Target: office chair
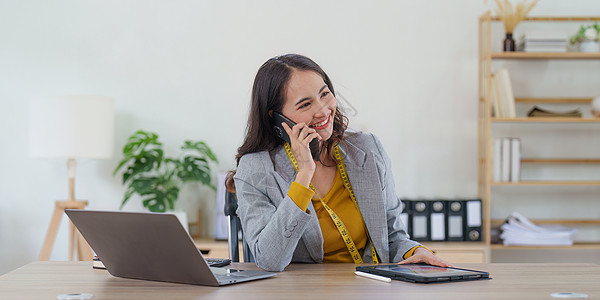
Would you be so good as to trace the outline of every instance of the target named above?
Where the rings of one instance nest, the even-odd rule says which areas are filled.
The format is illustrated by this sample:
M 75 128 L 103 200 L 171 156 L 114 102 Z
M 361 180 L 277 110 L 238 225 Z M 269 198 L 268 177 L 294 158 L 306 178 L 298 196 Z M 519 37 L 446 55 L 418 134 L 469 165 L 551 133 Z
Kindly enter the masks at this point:
M 241 227 L 241 222 L 236 212 L 238 205 L 236 196 L 235 194 L 228 191 L 226 193 L 224 211 L 229 220 L 228 227 L 228 238 L 229 258 L 234 262 L 239 262 L 239 234 L 241 231 L 242 240 L 242 244 L 243 258 L 244 262 L 254 262 L 253 256 L 246 241 L 243 231 Z

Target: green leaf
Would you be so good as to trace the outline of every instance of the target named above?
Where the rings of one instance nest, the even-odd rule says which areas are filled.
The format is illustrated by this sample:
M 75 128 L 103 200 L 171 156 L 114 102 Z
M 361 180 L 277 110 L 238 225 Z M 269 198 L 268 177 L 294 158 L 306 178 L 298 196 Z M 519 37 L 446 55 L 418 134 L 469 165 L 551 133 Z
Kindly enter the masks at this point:
M 195 142 L 188 140 L 186 140 L 181 148 L 183 150 L 194 150 L 198 152 L 202 157 L 206 156 L 207 157 L 211 160 L 215 162 L 218 162 L 216 155 L 214 154 L 210 148 L 205 142 L 201 141 Z
M 158 141 L 158 137 L 155 133 L 142 131 L 143 130 L 138 130 L 132 135 L 128 139 L 128 143 L 124 146 L 123 150 L 123 154 L 127 154 L 134 155 L 138 150 L 147 148 L 149 146 L 154 147 L 163 145 Z
M 145 195 L 152 194 L 153 190 L 155 190 L 159 185 L 157 178 L 153 177 L 141 177 L 136 179 L 135 179 L 131 182 L 130 187 L 132 187 L 136 192 L 137 193 L 141 195 Z
M 119 162 L 119 163 L 117 167 L 114 170 L 112 176 L 115 176 L 116 174 L 122 166 L 126 164 L 132 157 L 127 155 Z
M 173 210 L 175 205 L 175 201 L 177 200 L 179 192 L 179 188 L 175 187 L 171 187 L 166 191 L 165 196 L 168 202 L 169 208 L 169 209 Z
M 208 176 L 210 180 L 210 168 L 206 159 L 192 156 L 186 156 L 183 160 L 178 169 L 178 173 L 177 174 L 180 179 L 185 182 L 190 181 L 200 181 L 206 184 L 203 179 Z
M 161 192 L 156 191 L 158 192 L 152 194 L 152 196 L 146 198 L 143 202 L 144 207 L 147 207 L 150 211 L 155 212 L 164 212 L 166 211 L 165 198 L 163 193 Z
M 124 198 L 121 204 L 120 209 L 122 209 L 126 203 L 135 192 L 134 188 L 128 187 L 124 196 Z

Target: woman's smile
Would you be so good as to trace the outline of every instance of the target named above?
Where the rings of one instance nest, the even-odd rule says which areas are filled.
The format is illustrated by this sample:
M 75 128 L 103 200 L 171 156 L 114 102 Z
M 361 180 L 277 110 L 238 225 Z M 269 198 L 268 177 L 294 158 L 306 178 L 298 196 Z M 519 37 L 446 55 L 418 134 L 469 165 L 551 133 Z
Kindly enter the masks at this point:
M 311 128 L 318 130 L 327 128 L 331 122 L 331 116 L 330 114 L 327 118 L 317 123 L 308 126 Z

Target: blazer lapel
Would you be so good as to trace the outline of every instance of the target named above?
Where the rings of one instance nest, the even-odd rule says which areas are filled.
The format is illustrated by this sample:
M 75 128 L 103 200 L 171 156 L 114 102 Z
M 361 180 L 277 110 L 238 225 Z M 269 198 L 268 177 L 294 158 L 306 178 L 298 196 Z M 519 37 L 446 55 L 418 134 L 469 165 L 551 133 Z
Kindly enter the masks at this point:
M 307 209 L 309 210 L 311 214 L 312 222 L 308 223 L 304 233 L 301 239 L 313 260 L 317 262 L 322 262 L 324 254 L 323 249 L 323 239 L 317 216 L 311 200 Z M 282 198 L 286 196 L 289 189 L 296 176 L 296 172 L 291 164 L 283 147 L 280 147 L 272 152 L 271 155 L 275 171 L 275 176 Z
M 346 141 L 346 148 L 342 144 L 340 147 L 350 182 L 356 197 L 357 202 L 369 234 L 376 250 L 382 261 L 388 261 L 387 254 L 387 247 L 383 244 L 388 238 L 384 235 L 387 231 L 387 225 L 384 207 L 385 207 L 382 190 L 382 186 L 378 179 L 379 176 L 375 162 L 373 153 L 366 153 L 362 150 Z M 365 253 L 370 252 L 370 249 L 365 249 Z

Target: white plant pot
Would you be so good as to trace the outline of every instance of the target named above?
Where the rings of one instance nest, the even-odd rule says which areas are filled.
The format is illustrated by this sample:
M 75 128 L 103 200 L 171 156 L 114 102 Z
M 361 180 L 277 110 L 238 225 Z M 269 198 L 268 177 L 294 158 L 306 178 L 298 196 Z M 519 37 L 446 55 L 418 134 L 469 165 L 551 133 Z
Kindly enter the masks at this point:
M 600 42 L 590 41 L 584 41 L 579 44 L 579 51 L 582 52 L 600 52 Z

